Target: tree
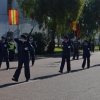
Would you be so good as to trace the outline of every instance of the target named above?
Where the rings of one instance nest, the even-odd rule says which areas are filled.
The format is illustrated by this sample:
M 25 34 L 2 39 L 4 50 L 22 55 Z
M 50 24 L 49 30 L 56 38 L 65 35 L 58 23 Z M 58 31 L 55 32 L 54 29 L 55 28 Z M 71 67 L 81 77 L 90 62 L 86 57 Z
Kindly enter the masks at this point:
M 85 2 L 85 6 L 84 6 L 82 15 L 80 16 L 80 20 L 82 27 L 83 32 L 85 33 L 86 30 L 90 31 L 89 32 L 90 37 L 93 37 L 94 39 L 95 35 L 94 31 L 96 31 L 94 30 L 98 31 L 98 28 L 100 24 L 99 18 L 100 20 L 100 10 L 99 3 L 100 5 L 100 0 L 88 0 Z
M 55 45 L 54 41 L 55 33 L 59 34 L 58 35 L 58 38 L 60 38 L 62 32 L 63 33 L 65 30 L 68 34 L 70 31 L 70 24 L 72 20 L 76 20 L 79 15 L 79 10 L 82 4 L 81 0 L 18 0 L 18 1 L 20 5 L 20 6 L 25 14 L 27 14 L 27 17 L 29 17 L 37 21 L 41 27 L 44 23 L 51 31 L 52 29 L 52 35 L 51 42 L 53 43 L 52 46 L 53 48 L 49 51 L 53 52 L 54 50 Z

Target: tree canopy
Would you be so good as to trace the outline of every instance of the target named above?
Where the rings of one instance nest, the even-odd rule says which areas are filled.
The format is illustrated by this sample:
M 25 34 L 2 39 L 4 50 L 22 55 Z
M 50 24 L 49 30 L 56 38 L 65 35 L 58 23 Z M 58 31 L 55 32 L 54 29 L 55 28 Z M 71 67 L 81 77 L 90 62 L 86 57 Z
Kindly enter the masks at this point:
M 32 19 L 37 21 L 41 27 L 44 23 L 46 28 L 48 27 L 49 30 L 52 30 L 52 41 L 54 38 L 54 34 L 56 33 L 58 37 L 58 40 L 61 37 L 62 33 L 70 33 L 71 30 L 70 25 L 72 21 L 73 20 L 78 22 L 80 26 L 81 30 L 81 37 L 84 37 L 85 35 L 86 30 L 88 30 L 90 34 L 90 36 L 94 36 L 95 38 L 95 34 L 94 31 L 97 30 L 100 25 L 100 10 L 99 3 L 100 5 L 100 0 L 17 0 L 23 13 L 28 17 Z
M 100 0 L 87 0 L 85 3 L 82 14 L 80 17 L 80 21 L 82 25 L 83 30 L 86 31 L 84 30 L 89 30 L 90 37 L 91 36 L 93 35 L 93 31 L 98 30 L 98 28 L 100 24 L 100 19 L 99 21 L 100 17 L 100 8 L 99 3 L 100 5 Z
M 79 11 L 81 6 L 83 2 L 82 1 L 84 0 L 18 0 L 20 6 L 22 10 L 27 16 L 28 17 L 29 17 L 36 20 L 40 25 L 44 23 L 52 29 L 56 31 L 57 31 L 56 28 L 57 30 L 57 25 L 59 26 L 63 26 L 61 27 L 65 29 L 64 30 L 69 28 L 71 20 L 76 20 L 78 15 L 79 15 Z

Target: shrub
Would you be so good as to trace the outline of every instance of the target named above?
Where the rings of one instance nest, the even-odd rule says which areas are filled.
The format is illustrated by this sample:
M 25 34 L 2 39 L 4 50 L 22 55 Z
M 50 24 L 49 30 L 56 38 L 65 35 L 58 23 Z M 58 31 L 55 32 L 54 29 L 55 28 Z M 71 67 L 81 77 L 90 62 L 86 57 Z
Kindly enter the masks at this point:
M 47 34 L 38 32 L 39 33 L 35 32 L 32 36 L 34 40 L 35 41 L 37 46 L 36 50 L 36 54 L 42 54 L 46 53 L 46 48 L 48 44 L 49 38 Z

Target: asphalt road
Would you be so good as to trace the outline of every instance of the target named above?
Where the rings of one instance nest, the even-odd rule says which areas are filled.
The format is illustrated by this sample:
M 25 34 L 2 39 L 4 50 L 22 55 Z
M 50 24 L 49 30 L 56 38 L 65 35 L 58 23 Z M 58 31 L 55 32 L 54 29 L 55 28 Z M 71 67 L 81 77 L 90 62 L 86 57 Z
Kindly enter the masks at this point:
M 25 82 L 24 69 L 23 67 L 18 83 L 14 82 L 11 80 L 14 73 L 17 67 L 17 61 L 11 62 L 10 63 L 10 70 L 5 71 L 6 65 L 4 61 L 0 70 L 0 100 L 100 100 L 100 52 L 96 52 L 91 54 L 91 68 L 89 69 L 82 70 L 81 66 L 82 64 L 82 57 L 81 55 L 79 60 L 72 60 L 71 63 L 71 69 L 72 69 L 71 73 L 66 73 L 67 69 L 65 64 L 64 71 L 64 73 L 62 74 L 58 73 L 61 61 L 61 57 L 59 56 L 46 57 L 42 57 L 38 59 L 35 61 L 35 65 L 32 67 L 30 67 L 31 73 L 31 78 L 29 82 Z

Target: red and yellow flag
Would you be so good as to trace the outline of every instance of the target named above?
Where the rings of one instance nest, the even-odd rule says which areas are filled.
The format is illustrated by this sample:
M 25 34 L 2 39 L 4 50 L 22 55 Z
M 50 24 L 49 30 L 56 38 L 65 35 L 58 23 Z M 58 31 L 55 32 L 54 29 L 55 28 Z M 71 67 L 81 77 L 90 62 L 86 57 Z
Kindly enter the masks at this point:
M 9 10 L 9 24 L 12 25 L 18 25 L 18 10 Z
M 76 31 L 77 23 L 76 21 L 72 21 L 71 26 L 71 30 Z
M 76 37 L 78 40 L 81 36 L 81 33 L 79 24 L 77 23 L 76 27 L 77 35 L 76 33 Z

